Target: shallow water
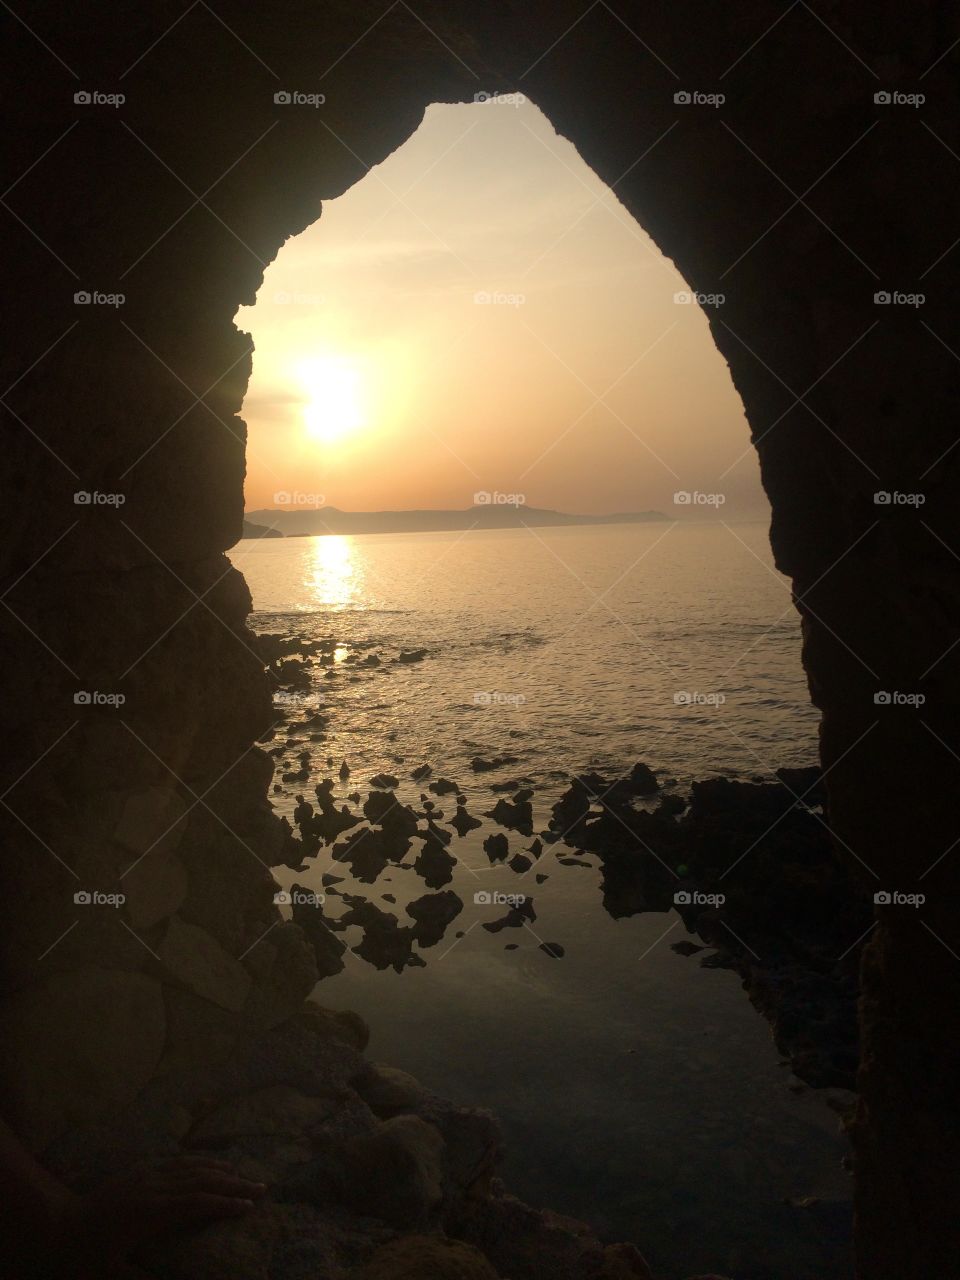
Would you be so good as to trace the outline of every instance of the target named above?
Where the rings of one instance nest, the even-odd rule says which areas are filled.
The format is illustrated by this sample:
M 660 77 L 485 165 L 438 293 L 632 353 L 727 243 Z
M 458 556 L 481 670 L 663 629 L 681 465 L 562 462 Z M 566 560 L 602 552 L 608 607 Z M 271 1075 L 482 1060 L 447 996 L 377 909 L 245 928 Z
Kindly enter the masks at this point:
M 534 786 L 534 831 L 542 829 L 569 773 L 593 766 L 614 775 L 642 759 L 678 785 L 712 774 L 749 777 L 814 760 L 816 724 L 799 664 L 799 629 L 785 581 L 773 570 L 764 525 L 651 524 L 512 532 L 245 541 L 231 554 L 252 587 L 255 630 L 338 641 L 334 677 L 316 667 L 310 695 L 332 719 L 321 742 L 295 730 L 277 773 L 309 748 L 315 773 L 273 798 L 282 813 L 345 757 L 353 772 L 336 790 L 338 804 L 383 769 L 401 777 L 400 800 L 417 805 L 422 787 L 408 776 L 423 761 L 461 786 L 470 812 L 481 818 L 496 799 L 491 784 L 513 778 Z M 345 971 L 317 987 L 324 1004 L 357 1009 L 372 1025 L 371 1053 L 458 1101 L 487 1106 L 501 1118 L 508 1151 L 503 1177 L 521 1197 L 591 1221 L 607 1239 L 635 1239 L 663 1280 L 714 1269 L 747 1280 L 809 1280 L 848 1275 L 849 1190 L 836 1118 L 819 1092 L 799 1090 L 731 971 L 704 969 L 669 948 L 688 935 L 674 912 L 614 920 L 602 910 L 599 866 L 559 864 L 573 850 L 553 844 L 521 875 L 489 860 L 481 845 L 496 824 L 485 824 L 448 847 L 458 860 L 449 883 L 465 906 L 440 943 L 422 952 L 427 967 L 379 971 L 348 950 Z M 427 888 L 411 867 L 389 865 L 373 884 L 360 885 L 325 848 L 302 874 L 279 868 L 278 879 L 320 890 L 324 871 L 347 877 L 336 889 L 360 892 L 407 923 L 403 908 Z M 505 912 L 474 901 L 474 893 L 493 890 L 533 896 L 536 919 L 495 934 L 483 928 Z M 510 754 L 517 762 L 488 773 L 473 772 L 470 757 Z M 426 648 L 422 662 L 397 663 L 399 652 Z M 563 959 L 544 954 L 542 942 L 562 944 Z M 511 855 L 531 842 L 509 832 Z M 373 652 L 382 665 L 358 669 L 357 661 Z M 453 797 L 430 797 L 450 817 Z M 785 1202 L 804 1197 L 820 1201 L 801 1209 Z M 352 928 L 340 936 L 353 946 L 361 933 Z M 339 915 L 336 893 L 328 895 L 327 911 Z

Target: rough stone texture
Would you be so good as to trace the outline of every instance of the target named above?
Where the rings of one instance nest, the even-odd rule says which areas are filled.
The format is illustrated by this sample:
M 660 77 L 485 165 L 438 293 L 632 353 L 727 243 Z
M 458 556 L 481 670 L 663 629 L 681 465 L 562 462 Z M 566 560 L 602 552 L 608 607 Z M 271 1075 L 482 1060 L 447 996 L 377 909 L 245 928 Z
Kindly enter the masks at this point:
M 64 1013 L 79 1040 L 58 1086 L 69 1100 L 87 1063 L 106 1117 L 112 1072 L 87 1042 L 117 988 L 148 990 L 166 920 L 137 931 L 125 908 L 74 909 L 78 889 L 118 892 L 131 852 L 116 836 L 119 794 L 173 788 L 186 810 L 179 852 L 190 882 L 180 914 L 253 974 L 257 940 L 276 919 L 262 872 L 279 837 L 266 809 L 266 773 L 249 748 L 270 724 L 269 694 L 244 624 L 250 596 L 222 554 L 241 534 L 244 427 L 238 414 L 250 369 L 250 340 L 231 321 L 239 303 L 249 303 L 278 247 L 415 130 L 426 103 L 519 88 L 546 111 L 696 289 L 728 296 L 709 322 L 746 408 L 772 509 L 776 563 L 794 582 L 812 698 L 823 714 L 822 749 L 834 823 L 845 852 L 872 890 L 924 888 L 924 909 L 882 907 L 864 959 L 857 1162 L 857 1250 L 863 1280 L 946 1276 L 960 1253 L 960 1115 L 956 1087 L 960 1050 L 957 812 L 960 730 L 956 405 L 960 377 L 952 333 L 958 282 L 958 15 L 939 3 L 779 5 L 586 5 L 568 0 L 383 6 L 367 0 L 192 7 L 152 0 L 107 23 L 97 7 L 39 0 L 24 23 L 4 12 L 8 97 L 18 119 L 6 133 L 3 293 L 17 308 L 0 353 L 7 473 L 0 642 L 11 685 L 4 704 L 4 891 L 0 898 L 0 941 L 8 1067 L 39 1051 L 32 1012 L 78 973 L 85 1017 Z M 38 1117 L 35 1099 L 10 1115 L 28 1136 L 73 1121 L 71 1105 Z M 872 306 L 874 290 L 923 288 L 923 315 Z M 723 112 L 675 107 L 675 90 L 724 86 Z M 923 85 L 923 112 L 873 104 L 875 90 Z M 326 93 L 323 112 L 273 105 L 280 86 Z M 123 290 L 122 310 L 72 304 L 77 289 Z M 73 104 L 78 87 L 112 91 L 123 85 L 124 108 Z M 925 492 L 923 509 L 873 505 L 877 489 Z M 924 691 L 924 709 L 874 705 L 876 690 Z M 124 506 L 74 505 L 75 491 L 123 492 Z M 73 701 L 78 690 L 124 695 L 123 707 Z M 194 1018 L 170 1019 L 202 1053 Z M 168 1037 L 164 1061 L 190 1053 Z M 163 1003 L 181 998 L 166 980 Z

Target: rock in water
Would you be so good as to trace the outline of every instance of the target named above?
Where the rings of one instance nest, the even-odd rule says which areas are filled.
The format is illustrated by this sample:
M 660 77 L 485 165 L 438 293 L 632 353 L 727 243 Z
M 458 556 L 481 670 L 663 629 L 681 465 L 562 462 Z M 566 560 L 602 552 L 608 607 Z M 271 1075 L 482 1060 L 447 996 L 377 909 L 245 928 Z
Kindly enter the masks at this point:
M 416 922 L 414 932 L 418 944 L 424 948 L 436 945 L 443 937 L 448 926 L 463 909 L 462 900 L 451 890 L 438 893 L 425 895 L 407 905 L 407 912 Z

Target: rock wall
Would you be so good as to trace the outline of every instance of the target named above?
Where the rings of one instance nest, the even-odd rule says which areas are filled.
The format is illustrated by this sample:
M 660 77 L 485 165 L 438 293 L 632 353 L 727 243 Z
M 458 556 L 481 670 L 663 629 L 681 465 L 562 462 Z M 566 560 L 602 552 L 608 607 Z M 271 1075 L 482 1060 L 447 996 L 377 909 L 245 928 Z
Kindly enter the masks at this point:
M 955 294 L 958 272 L 957 16 L 944 6 L 847 3 L 737 6 L 535 3 L 376 5 L 368 3 L 182 6 L 149 2 L 115 22 L 94 6 L 37 2 L 26 20 L 3 14 L 8 60 L 3 279 L 9 323 L 1 356 L 7 470 L 2 632 L 9 690 L 5 704 L 2 1073 L 10 1118 L 38 1152 L 131 1104 L 169 1070 L 226 1059 L 240 1040 L 289 1019 L 313 984 L 313 956 L 293 926 L 278 923 L 269 867 L 279 837 L 266 800 L 270 764 L 253 744 L 269 722 L 269 696 L 244 623 L 250 598 L 223 555 L 241 533 L 244 426 L 238 415 L 251 364 L 250 341 L 232 322 L 283 242 L 412 133 L 429 101 L 470 101 L 478 91 L 519 90 L 538 103 L 699 291 L 726 294 L 710 325 L 746 408 L 772 509 L 776 562 L 793 579 L 812 697 L 823 713 L 822 749 L 838 840 L 873 891 L 923 891 L 923 909 L 882 904 L 864 962 L 857 1164 L 858 1270 L 868 1280 L 949 1275 L 958 1254 L 960 1122 L 955 1086 L 960 1038 L 955 781 L 958 769 L 958 587 Z M 327 95 L 323 110 L 274 103 L 279 89 Z M 876 291 L 925 294 L 923 307 L 874 303 Z M 677 92 L 724 93 L 723 107 L 675 101 Z M 924 505 L 874 503 L 875 492 L 924 495 Z M 925 704 L 876 702 L 878 692 L 924 694 Z M 877 93 L 924 94 L 923 106 L 874 100 Z M 76 294 L 125 295 L 84 304 Z

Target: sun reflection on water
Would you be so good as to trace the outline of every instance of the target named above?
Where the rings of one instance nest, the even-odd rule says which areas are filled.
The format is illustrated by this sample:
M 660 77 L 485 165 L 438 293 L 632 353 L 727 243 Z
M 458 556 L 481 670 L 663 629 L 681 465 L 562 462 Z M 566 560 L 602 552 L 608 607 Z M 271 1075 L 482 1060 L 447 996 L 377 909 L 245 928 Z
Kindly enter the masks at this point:
M 309 558 L 307 562 L 304 583 L 315 604 L 333 611 L 344 610 L 359 601 L 361 594 L 362 576 L 350 536 L 330 534 L 312 537 Z

